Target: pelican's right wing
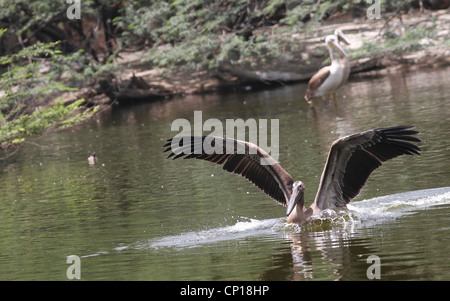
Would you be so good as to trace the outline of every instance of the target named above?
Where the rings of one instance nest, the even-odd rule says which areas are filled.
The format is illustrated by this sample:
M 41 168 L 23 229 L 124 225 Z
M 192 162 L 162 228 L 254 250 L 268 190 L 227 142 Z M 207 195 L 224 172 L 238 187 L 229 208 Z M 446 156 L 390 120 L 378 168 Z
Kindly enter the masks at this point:
M 167 147 L 164 152 L 170 151 L 168 158 L 172 157 L 176 159 L 180 157 L 200 159 L 223 165 L 223 169 L 242 176 L 253 183 L 281 205 L 286 206 L 287 202 L 290 198 L 292 190 L 293 179 L 269 154 L 255 144 L 230 138 L 210 136 L 189 136 L 185 137 L 175 137 L 168 140 L 164 147 Z

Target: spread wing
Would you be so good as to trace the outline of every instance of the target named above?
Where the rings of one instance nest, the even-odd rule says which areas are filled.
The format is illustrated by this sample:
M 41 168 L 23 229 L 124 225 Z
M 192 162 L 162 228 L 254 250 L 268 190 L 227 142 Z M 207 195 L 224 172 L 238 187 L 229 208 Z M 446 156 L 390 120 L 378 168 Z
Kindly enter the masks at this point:
M 318 191 L 315 200 L 316 206 L 321 209 L 333 207 L 345 206 L 350 200 L 357 196 L 364 185 L 370 174 L 384 162 L 395 157 L 406 154 L 408 155 L 419 154 L 420 148 L 410 142 L 421 142 L 418 138 L 411 136 L 420 133 L 413 130 L 413 126 L 399 126 L 397 127 L 375 129 L 348 136 L 337 140 L 332 145 L 321 178 Z
M 253 183 L 281 205 L 286 206 L 287 202 L 290 198 L 292 190 L 293 179 L 269 154 L 255 144 L 230 138 L 209 136 L 188 136 L 186 137 L 175 137 L 168 140 L 164 147 L 168 147 L 163 152 L 170 152 L 168 158 L 172 157 L 175 159 L 182 157 L 186 159 L 194 158 L 208 161 L 218 164 L 223 165 L 223 170 L 240 175 Z

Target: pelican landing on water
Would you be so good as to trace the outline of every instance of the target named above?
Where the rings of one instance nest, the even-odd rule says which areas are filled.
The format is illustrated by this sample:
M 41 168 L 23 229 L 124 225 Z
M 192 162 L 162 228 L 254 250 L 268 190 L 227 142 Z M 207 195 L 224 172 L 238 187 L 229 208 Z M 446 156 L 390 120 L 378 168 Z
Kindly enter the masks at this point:
M 340 46 L 339 41 L 349 46 L 350 42 L 340 29 L 337 29 L 334 34 L 327 36 L 325 40 L 326 46 L 328 48 L 331 61 L 331 65 L 322 68 L 317 73 L 313 75 L 308 83 L 305 99 L 310 103 L 314 97 L 325 97 L 331 95 L 332 99 L 336 100 L 336 91 L 346 83 L 350 73 L 350 65 L 345 50 Z M 339 55 L 339 59 L 334 55 L 333 48 L 337 50 Z
M 303 224 L 307 218 L 326 208 L 343 207 L 359 194 L 370 174 L 384 162 L 395 157 L 405 154 L 411 155 L 416 154 L 420 155 L 420 148 L 409 142 L 422 142 L 418 138 L 411 136 L 420 133 L 411 126 L 399 126 L 395 127 L 374 129 L 341 138 L 332 143 L 321 177 L 319 187 L 314 202 L 307 210 L 304 205 L 304 197 L 305 185 L 300 181 L 296 181 L 267 153 L 255 144 L 230 138 L 206 136 L 200 137 L 185 137 L 176 143 L 174 138 L 168 140 L 164 147 L 168 147 L 163 152 L 171 151 L 168 158 L 176 159 L 180 157 L 200 159 L 223 165 L 224 170 L 240 175 L 252 182 L 278 203 L 287 207 L 287 219 L 288 223 Z M 205 151 L 204 147 L 207 137 L 211 147 L 224 146 L 219 152 Z M 231 140 L 234 150 L 226 146 Z M 187 141 L 187 145 L 179 145 L 180 141 Z

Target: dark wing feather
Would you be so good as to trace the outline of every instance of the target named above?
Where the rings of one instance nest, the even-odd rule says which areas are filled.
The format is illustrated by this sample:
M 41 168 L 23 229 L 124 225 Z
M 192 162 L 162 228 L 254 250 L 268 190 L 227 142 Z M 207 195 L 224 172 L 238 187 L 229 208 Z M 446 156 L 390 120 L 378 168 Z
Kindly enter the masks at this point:
M 256 145 L 251 143 L 229 138 L 207 136 L 199 137 L 177 137 L 176 142 L 174 138 L 168 140 L 164 147 L 168 147 L 163 152 L 170 152 L 168 158 L 176 159 L 182 157 L 186 159 L 194 158 L 204 160 L 223 165 L 223 169 L 232 173 L 238 174 L 250 181 L 272 198 L 279 203 L 285 206 L 291 195 L 293 179 L 270 155 Z M 216 143 L 222 143 L 214 151 L 205 149 L 204 145 L 210 145 L 215 148 Z M 227 142 L 234 146 L 227 152 Z M 205 139 L 214 139 L 206 142 L 209 144 L 204 144 Z M 270 164 L 261 164 L 262 159 L 266 160 L 265 162 Z
M 420 133 L 414 130 L 412 126 L 400 126 L 396 127 L 375 129 L 352 135 L 336 140 L 332 145 L 321 178 L 321 180 L 315 201 L 316 206 L 321 209 L 338 206 L 344 206 L 352 199 L 357 196 L 364 185 L 370 174 L 384 162 L 398 156 L 406 154 L 411 155 L 416 154 L 420 155 L 420 148 L 410 142 L 421 142 L 418 138 L 411 136 Z

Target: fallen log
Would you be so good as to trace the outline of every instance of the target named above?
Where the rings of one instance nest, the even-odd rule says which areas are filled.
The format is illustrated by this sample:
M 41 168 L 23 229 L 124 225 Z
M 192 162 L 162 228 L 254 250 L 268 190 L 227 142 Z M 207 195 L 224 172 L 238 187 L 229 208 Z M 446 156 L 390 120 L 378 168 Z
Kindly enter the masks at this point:
M 133 75 L 132 81 L 130 83 L 126 88 L 120 88 L 111 84 L 109 80 L 100 80 L 99 84 L 101 92 L 105 94 L 112 102 L 116 101 L 120 102 L 133 101 L 141 101 L 158 100 L 166 97 L 171 95 L 170 91 L 161 91 L 154 89 L 147 83 L 141 78 L 138 78 Z
M 114 93 L 115 100 L 119 101 L 120 102 L 133 100 L 134 101 L 158 99 L 166 98 L 167 94 L 163 94 L 156 92 L 138 88 L 136 89 L 122 89 Z
M 303 74 L 299 73 L 278 71 L 246 70 L 240 68 L 236 68 L 231 66 L 220 66 L 219 69 L 220 72 L 228 73 L 237 78 L 240 82 L 247 83 L 264 83 L 270 85 L 270 84 L 291 83 L 304 81 L 309 79 L 312 74 Z
M 286 84 L 300 82 L 307 82 L 313 76 L 315 72 L 302 72 L 299 67 L 299 72 L 276 71 L 258 70 L 247 70 L 230 66 L 220 66 L 218 71 L 227 73 L 237 78 L 240 83 L 263 83 L 268 85 L 275 84 Z M 356 73 L 369 71 L 385 67 L 386 62 L 384 56 L 379 56 L 371 58 L 364 58 L 352 61 L 351 62 L 351 74 Z M 320 66 L 316 69 L 319 70 Z
M 363 58 L 351 61 L 350 60 L 351 68 L 351 74 L 362 72 L 370 71 L 375 69 L 382 68 L 384 64 L 382 64 L 382 61 L 383 57 L 379 56 L 371 58 Z

